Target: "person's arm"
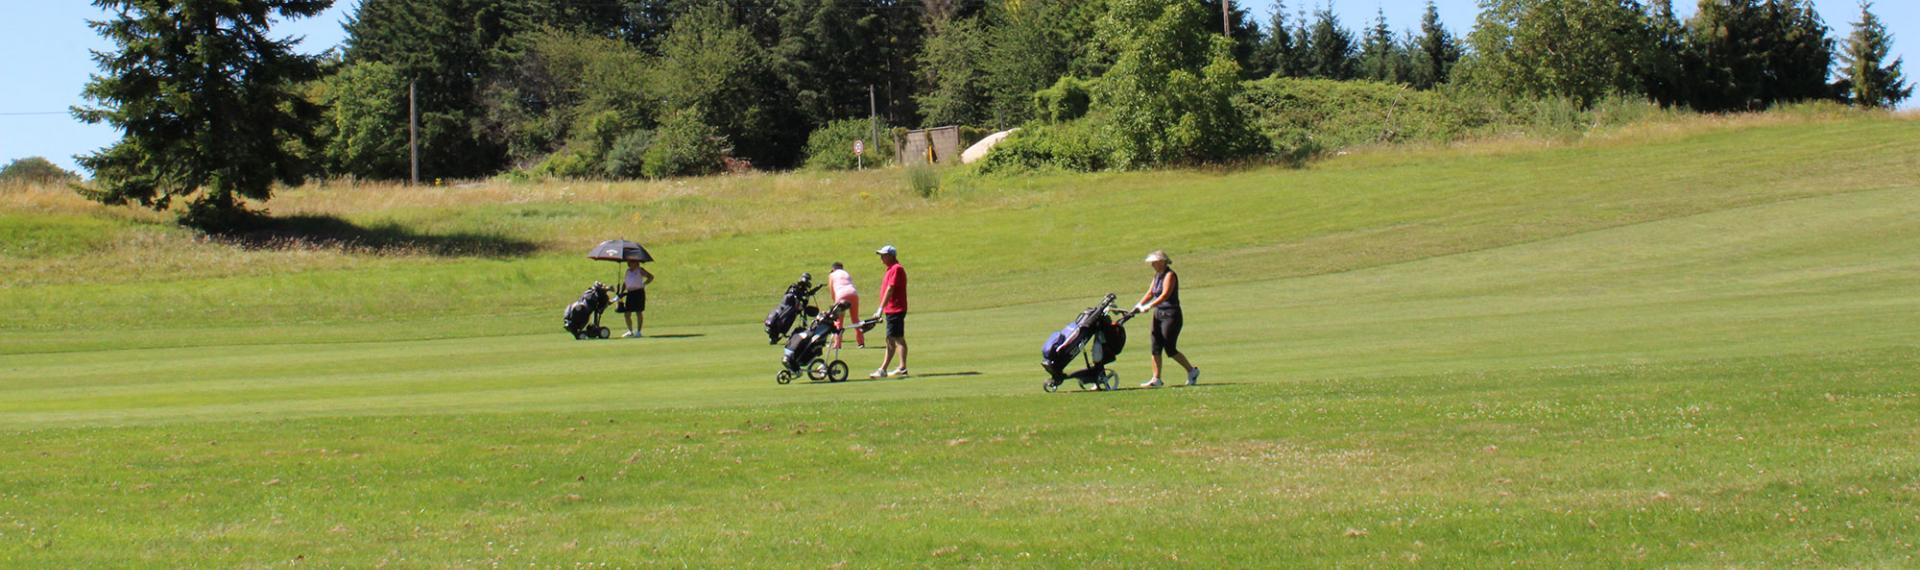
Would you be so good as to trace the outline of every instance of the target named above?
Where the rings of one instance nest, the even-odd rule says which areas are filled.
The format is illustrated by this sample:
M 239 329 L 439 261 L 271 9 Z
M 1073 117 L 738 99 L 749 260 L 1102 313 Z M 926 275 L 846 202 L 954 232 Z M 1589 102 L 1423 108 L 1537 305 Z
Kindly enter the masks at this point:
M 643 278 L 643 284 L 650 285 L 654 281 L 655 277 L 643 267 L 640 267 L 639 270 Z
M 1169 271 L 1163 279 L 1161 286 L 1161 294 L 1157 297 L 1150 299 L 1145 299 L 1136 307 L 1135 312 L 1143 312 L 1148 309 L 1152 309 L 1166 300 L 1173 290 L 1175 283 L 1176 275 Z M 1148 293 L 1151 294 L 1151 288 Z
M 881 316 L 885 306 L 886 301 L 889 297 L 892 287 L 892 283 L 885 283 L 880 295 L 873 318 L 878 318 Z

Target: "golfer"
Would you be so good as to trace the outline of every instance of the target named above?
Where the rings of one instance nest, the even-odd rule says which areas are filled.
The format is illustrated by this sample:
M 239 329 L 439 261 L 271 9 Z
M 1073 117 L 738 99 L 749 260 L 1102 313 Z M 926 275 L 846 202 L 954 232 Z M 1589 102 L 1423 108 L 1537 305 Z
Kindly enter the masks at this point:
M 1150 388 L 1163 386 L 1161 378 L 1163 351 L 1187 370 L 1187 386 L 1196 385 L 1200 372 L 1177 348 L 1178 339 L 1183 325 L 1177 276 L 1170 268 L 1171 260 L 1163 250 L 1155 250 L 1144 259 L 1153 269 L 1155 274 L 1148 291 L 1133 309 L 1135 315 L 1150 309 L 1154 310 L 1151 341 L 1152 361 L 1152 378 L 1140 386 Z
M 646 300 L 645 288 L 654 280 L 654 276 L 640 265 L 639 261 L 629 260 L 619 296 L 619 303 L 616 311 L 624 315 L 628 329 L 622 338 L 641 338 Z
M 908 347 L 904 335 L 907 306 L 907 276 L 903 266 L 898 261 L 896 248 L 890 244 L 875 251 L 886 268 L 881 288 L 882 305 L 873 317 L 884 317 L 886 329 L 886 356 L 881 367 L 872 373 L 868 378 L 899 377 L 908 376 L 907 361 Z M 892 362 L 897 348 L 899 356 L 900 367 L 888 373 L 887 368 Z
M 836 303 L 846 302 L 848 306 L 847 310 L 842 312 L 840 322 L 836 328 L 844 329 L 844 322 L 849 314 L 857 320 L 860 313 L 860 298 L 849 273 L 845 270 L 843 264 L 837 261 L 832 264 L 832 269 L 829 275 L 829 285 Z M 831 346 L 835 349 L 839 349 L 842 345 L 843 330 L 835 333 Z M 865 348 L 864 330 L 856 328 L 856 341 L 858 348 Z

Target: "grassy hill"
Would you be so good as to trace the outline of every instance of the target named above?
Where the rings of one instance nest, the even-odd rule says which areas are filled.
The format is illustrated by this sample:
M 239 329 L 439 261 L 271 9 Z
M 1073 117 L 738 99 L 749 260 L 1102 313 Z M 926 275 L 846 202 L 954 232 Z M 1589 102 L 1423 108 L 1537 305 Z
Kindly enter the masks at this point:
M 348 240 L 365 247 L 290 242 L 270 234 L 245 242 L 205 241 L 143 213 L 89 206 L 55 192 L 14 189 L 0 195 L 0 434 L 0 565 L 531 565 L 1060 566 L 1441 565 L 1913 565 L 1920 496 L 1916 385 L 1920 338 L 1920 121 L 1878 117 L 1773 116 L 1662 121 L 1571 144 L 1517 140 L 1360 152 L 1304 168 L 997 178 L 952 176 L 933 200 L 909 196 L 897 172 L 752 176 L 658 183 L 491 184 L 447 189 L 329 186 L 289 190 L 270 204 L 292 234 Z M 844 260 L 869 290 L 880 272 L 869 251 L 895 242 L 913 276 L 913 379 L 775 386 L 778 350 L 765 344 L 757 322 L 793 276 Z M 1148 277 L 1138 258 L 1156 247 L 1173 252 L 1187 288 L 1187 349 L 1206 373 L 1197 389 L 1042 395 L 1036 355 L 1044 336 L 1106 292 L 1137 296 Z M 648 340 L 576 343 L 558 332 L 559 310 L 591 280 L 615 278 L 615 266 L 582 259 L 586 247 L 613 236 L 643 240 L 657 255 Z M 1131 383 L 1145 379 L 1144 341 L 1116 365 Z M 857 374 L 879 363 L 872 350 L 845 353 Z

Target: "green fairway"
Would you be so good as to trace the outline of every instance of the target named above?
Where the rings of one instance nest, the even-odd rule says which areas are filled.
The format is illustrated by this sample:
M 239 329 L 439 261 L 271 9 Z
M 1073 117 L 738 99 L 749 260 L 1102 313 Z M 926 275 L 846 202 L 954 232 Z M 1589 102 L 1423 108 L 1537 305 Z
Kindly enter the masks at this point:
M 640 566 L 1332 566 L 1915 566 L 1920 547 L 1920 120 L 1764 118 L 1678 120 L 1566 145 L 1510 142 L 1362 152 L 1297 169 L 948 179 L 939 198 L 909 197 L 897 172 L 761 175 L 649 184 L 562 183 L 423 190 L 302 187 L 269 204 L 281 215 L 331 216 L 427 245 L 375 253 L 323 247 L 253 248 L 205 241 L 141 215 L 15 190 L 0 207 L 0 566 Z M 788 281 L 844 260 L 869 298 L 878 295 L 877 244 L 896 243 L 912 276 L 912 379 L 865 381 L 881 351 L 846 350 L 856 382 L 776 386 L 779 353 L 757 324 Z M 1205 372 L 1198 388 L 1042 394 L 1038 351 L 1046 336 L 1109 291 L 1129 304 L 1148 284 L 1142 254 L 1168 249 L 1185 284 L 1186 351 Z M 559 331 L 560 310 L 591 281 L 616 279 L 616 266 L 582 259 L 593 242 L 623 236 L 644 241 L 657 257 L 646 340 L 577 342 Z M 1116 366 L 1128 386 L 1146 379 L 1145 321 Z

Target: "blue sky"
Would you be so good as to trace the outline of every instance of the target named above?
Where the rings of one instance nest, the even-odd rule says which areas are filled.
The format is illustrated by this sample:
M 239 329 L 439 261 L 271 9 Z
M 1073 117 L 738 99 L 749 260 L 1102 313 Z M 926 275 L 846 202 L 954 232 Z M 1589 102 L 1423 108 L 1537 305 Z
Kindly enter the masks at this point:
M 102 12 L 82 0 L 8 0 L 0 12 L 0 75 L 0 112 L 0 164 L 28 156 L 43 156 L 70 169 L 77 168 L 72 157 L 104 147 L 118 138 L 117 132 L 105 125 L 87 125 L 74 120 L 65 110 L 82 102 L 79 92 L 96 68 L 87 50 L 110 47 L 87 27 L 86 20 L 102 18 Z M 1909 78 L 1920 76 L 1920 0 L 1881 0 L 1874 8 L 1896 37 L 1895 55 L 1906 55 Z M 1416 27 L 1426 0 L 1337 0 L 1332 2 L 1345 25 L 1357 31 L 1383 9 L 1391 27 L 1400 30 Z M 343 0 L 322 16 L 276 25 L 277 35 L 305 37 L 301 50 L 314 54 L 339 44 L 344 37 L 340 24 L 356 2 Z M 1816 0 L 1817 8 L 1838 37 L 1847 34 L 1859 13 L 1856 0 Z M 1474 0 L 1441 0 L 1437 2 L 1446 25 L 1461 35 L 1470 29 L 1478 9 Z M 1274 0 L 1242 0 L 1264 26 Z M 1318 3 L 1314 0 L 1288 0 L 1289 12 Z M 1692 1 L 1676 0 L 1683 17 L 1692 13 Z

